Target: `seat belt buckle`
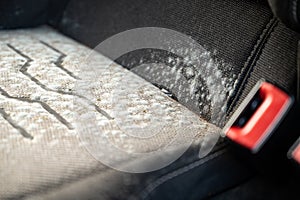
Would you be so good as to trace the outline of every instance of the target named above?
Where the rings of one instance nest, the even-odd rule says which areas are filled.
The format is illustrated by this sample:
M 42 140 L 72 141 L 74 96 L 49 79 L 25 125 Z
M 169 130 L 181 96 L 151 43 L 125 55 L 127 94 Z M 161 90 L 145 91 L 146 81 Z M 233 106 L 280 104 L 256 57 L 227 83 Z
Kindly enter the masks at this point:
M 290 110 L 294 103 L 294 98 L 290 96 L 285 92 L 272 84 L 264 80 L 260 80 L 253 88 L 234 113 L 228 122 L 223 129 L 223 135 L 227 136 L 231 140 L 240 145 L 248 149 L 253 153 L 257 153 L 262 147 L 271 135 L 277 130 L 284 118 L 288 115 Z

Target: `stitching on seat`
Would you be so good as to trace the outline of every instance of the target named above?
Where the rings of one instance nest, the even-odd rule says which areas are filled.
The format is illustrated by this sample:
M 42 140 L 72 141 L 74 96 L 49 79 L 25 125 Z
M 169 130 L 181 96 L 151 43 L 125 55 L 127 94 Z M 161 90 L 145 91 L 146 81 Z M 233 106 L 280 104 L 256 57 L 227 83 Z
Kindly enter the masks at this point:
M 295 23 L 298 23 L 297 10 L 298 0 L 293 0 L 292 3 L 292 13 L 293 19 Z
M 225 153 L 227 151 L 226 149 L 222 149 L 222 150 L 216 152 L 204 158 L 191 163 L 186 166 L 182 167 L 159 178 L 153 181 L 147 186 L 143 189 L 139 196 L 140 196 L 140 199 L 145 199 L 150 196 L 150 194 L 154 192 L 159 186 L 168 181 L 172 180 L 172 179 L 181 175 L 191 170 L 208 162 L 209 161 L 214 159 Z
M 250 61 L 255 55 L 255 53 L 259 47 L 259 45 L 263 39 L 263 38 L 267 31 L 269 27 L 273 23 L 274 19 L 274 17 L 270 19 L 270 20 L 266 25 L 264 29 L 257 40 L 256 43 L 253 48 L 244 65 L 240 71 L 237 77 L 237 79 L 238 81 L 247 69 L 247 66 Z M 229 106 L 228 112 L 229 111 L 231 112 L 232 107 L 234 104 L 236 100 L 236 97 L 233 96 L 229 98 L 227 99 L 234 98 Z M 236 93 L 238 94 L 240 89 L 239 90 L 239 86 L 236 87 L 236 92 L 234 92 L 233 95 Z M 243 82 L 242 80 L 241 82 Z M 235 96 L 237 96 L 236 94 Z
M 235 92 L 233 92 L 233 95 L 228 99 L 230 100 L 231 98 L 231 101 L 228 106 L 228 113 L 232 113 L 233 107 L 236 103 L 237 102 L 239 97 L 238 96 L 242 93 L 244 85 L 245 85 L 255 65 L 259 59 L 262 52 L 266 43 L 267 43 L 270 37 L 269 37 L 274 30 L 275 28 L 278 24 L 279 20 L 273 16 L 270 20 L 266 25 L 264 29 L 260 35 L 249 56 L 242 69 L 238 75 L 237 81 L 241 78 L 241 79 L 237 84 L 235 88 Z

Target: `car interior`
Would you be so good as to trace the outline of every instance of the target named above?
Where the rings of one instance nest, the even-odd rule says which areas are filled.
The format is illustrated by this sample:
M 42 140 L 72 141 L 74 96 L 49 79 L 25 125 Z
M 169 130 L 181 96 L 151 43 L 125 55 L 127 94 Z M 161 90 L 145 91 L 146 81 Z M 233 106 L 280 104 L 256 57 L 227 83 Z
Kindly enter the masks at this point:
M 203 199 L 223 200 L 228 199 L 299 199 L 300 177 L 300 112 L 299 108 L 300 92 L 300 13 L 298 0 L 99 0 L 1 0 L 0 8 L 0 199 L 99 199 L 103 200 L 140 199 L 170 200 Z

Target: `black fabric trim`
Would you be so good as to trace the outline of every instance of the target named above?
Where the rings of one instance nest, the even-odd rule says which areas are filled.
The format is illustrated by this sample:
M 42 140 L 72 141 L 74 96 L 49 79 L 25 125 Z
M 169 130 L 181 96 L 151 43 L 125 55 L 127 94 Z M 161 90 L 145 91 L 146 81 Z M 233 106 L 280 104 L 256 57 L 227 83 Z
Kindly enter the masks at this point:
M 138 196 L 132 196 L 136 199 L 143 199 L 148 200 L 153 199 L 158 200 L 171 199 L 175 200 L 188 199 L 208 199 L 223 192 L 249 180 L 255 175 L 255 171 L 247 167 L 242 163 L 238 162 L 234 156 L 233 157 L 228 149 L 223 149 L 211 154 L 203 159 L 197 161 L 164 175 L 153 181 L 144 188 Z
M 300 4 L 299 0 L 268 0 L 271 8 L 274 14 L 288 27 L 293 29 L 297 31 L 300 31 L 300 22 L 299 24 L 300 15 L 299 10 Z
M 266 27 L 263 31 L 258 40 L 246 62 L 239 76 L 239 81 L 232 96 L 229 99 L 228 104 L 228 108 L 227 113 L 230 115 L 232 111 L 240 97 L 241 93 L 242 93 L 244 88 L 247 83 L 247 81 L 251 74 L 255 66 L 261 55 L 265 45 L 270 37 L 271 33 L 273 32 L 275 27 L 277 26 L 279 21 L 275 18 L 273 17 L 270 21 L 266 26 Z

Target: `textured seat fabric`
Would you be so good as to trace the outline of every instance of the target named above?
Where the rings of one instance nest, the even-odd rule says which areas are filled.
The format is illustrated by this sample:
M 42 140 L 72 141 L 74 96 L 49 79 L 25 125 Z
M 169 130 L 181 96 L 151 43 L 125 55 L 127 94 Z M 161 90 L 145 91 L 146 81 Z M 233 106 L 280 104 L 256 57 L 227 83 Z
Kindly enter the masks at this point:
M 95 47 L 104 40 L 117 33 L 130 29 L 142 27 L 164 27 L 184 33 L 191 37 L 208 50 L 216 61 L 224 79 L 228 90 L 228 107 L 227 111 L 229 115 L 259 79 L 264 78 L 289 91 L 293 90 L 295 70 L 298 35 L 284 26 L 279 20 L 274 17 L 266 1 L 240 0 L 210 1 L 165 1 L 141 1 L 137 4 L 132 1 L 100 1 L 90 6 L 91 2 L 85 1 L 70 1 L 60 22 L 56 25 L 62 32 L 91 47 Z M 120 59 L 120 63 L 156 85 L 162 85 L 171 91 L 170 85 L 154 76 L 143 68 L 135 68 L 140 59 L 148 60 L 150 52 L 141 51 L 140 53 L 134 52 Z M 210 105 L 211 101 L 206 101 L 200 97 L 186 103 L 184 99 L 178 98 L 180 102 L 209 121 L 211 112 L 202 112 L 205 105 Z M 176 92 L 176 87 L 173 93 L 181 93 L 185 91 Z M 275 75 L 279 74 L 284 75 L 284 78 Z M 254 79 L 248 85 L 249 79 Z M 80 10 L 87 10 L 81 14 Z M 209 92 L 204 90 L 207 96 Z M 165 58 L 161 56 L 161 61 Z M 200 106 L 199 102 L 204 102 Z M 106 27 L 104 29 L 98 27 Z
M 116 187 L 125 188 L 122 183 L 133 184 L 132 176 L 139 182 L 142 175 L 135 176 L 109 168 L 93 157 L 93 153 L 87 151 L 83 142 L 88 142 L 90 146 L 94 140 L 96 145 L 104 145 L 100 142 L 105 140 L 105 135 L 112 134 L 112 138 L 119 147 L 139 152 L 148 151 L 172 139 L 178 132 L 181 138 L 174 148 L 179 148 L 181 143 L 191 132 L 195 133 L 192 139 L 196 139 L 191 156 L 181 161 L 186 164 L 192 162 L 201 164 L 198 155 L 199 148 L 206 136 L 211 137 L 219 133 L 219 129 L 203 120 L 196 115 L 165 95 L 160 90 L 144 80 L 135 76 L 130 72 L 119 66 L 115 66 L 111 74 L 105 75 L 110 68 L 104 68 L 97 80 L 102 81 L 98 86 L 97 100 L 89 99 L 85 96 L 80 96 L 75 88 L 76 82 L 84 78 L 80 60 L 90 53 L 89 49 L 67 38 L 48 27 L 29 30 L 1 31 L 0 38 L 6 43 L 1 43 L 1 83 L 0 87 L 1 99 L 1 174 L 1 185 L 0 193 L 1 199 L 12 198 L 32 198 L 72 182 L 83 181 L 95 176 L 102 181 L 108 179 L 106 185 L 97 185 L 104 188 L 98 191 L 102 199 L 109 199 L 115 195 L 126 198 L 129 194 L 125 191 L 115 193 L 109 189 Z M 118 133 L 118 129 L 111 127 L 94 132 L 102 134 L 98 141 L 94 136 L 92 141 L 85 140 L 85 135 L 80 135 L 80 131 L 88 130 L 88 125 L 82 123 L 89 123 L 78 117 L 84 122 L 77 124 L 76 114 L 85 116 L 89 109 L 77 111 L 80 104 L 76 103 L 76 99 L 88 102 L 96 108 L 105 108 L 106 112 L 114 118 L 112 122 L 104 116 L 103 112 L 93 109 L 101 128 L 105 123 L 118 124 L 122 129 L 122 123 L 115 121 L 128 119 L 133 127 L 135 122 L 130 120 L 131 114 L 118 118 L 117 105 L 122 103 L 120 97 L 115 93 L 120 86 L 115 79 L 119 73 L 128 84 L 133 80 L 155 96 L 153 104 L 157 104 L 165 102 L 165 106 L 171 110 L 171 125 L 166 123 L 164 129 L 158 138 L 136 141 L 135 137 L 127 137 L 123 139 L 122 132 Z M 191 113 L 188 119 L 200 126 L 189 126 L 176 129 L 176 121 L 181 112 L 184 115 Z M 94 61 L 89 62 L 90 66 L 105 66 L 109 59 L 97 53 Z M 147 100 L 140 96 L 135 103 L 133 99 L 130 105 L 136 108 L 140 106 L 152 113 L 151 106 L 138 103 Z M 132 160 L 120 159 L 121 164 L 128 165 L 132 162 L 142 165 L 145 161 L 137 159 Z M 117 152 L 106 149 L 102 153 L 106 156 L 117 156 Z M 110 98 L 117 98 L 117 104 L 110 103 Z M 223 153 L 223 151 L 217 151 L 211 158 Z M 153 132 L 158 132 L 159 127 L 154 126 Z M 119 139 L 124 141 L 118 144 Z M 172 151 L 167 155 L 172 156 Z M 162 125 L 163 120 L 159 119 Z M 156 103 L 155 99 L 160 99 Z M 86 195 L 84 191 L 81 195 Z M 142 92 L 137 86 L 138 91 Z M 50 195 L 49 198 L 55 198 Z
M 204 140 L 204 136 L 218 134 L 225 122 L 258 80 L 264 78 L 281 87 L 288 92 L 293 93 L 296 70 L 297 45 L 300 36 L 288 28 L 273 15 L 266 1 L 246 0 L 191 1 L 187 0 L 179 1 L 162 0 L 158 1 L 116 1 L 85 1 L 70 0 L 62 14 L 44 19 L 42 23 L 48 21 L 58 32 L 48 27 L 26 30 L 4 31 L 0 32 L 1 44 L 0 96 L 1 100 L 0 118 L 1 134 L 0 198 L 7 199 L 19 198 L 30 199 L 205 199 L 209 198 L 222 199 L 263 199 L 267 196 L 277 199 L 288 195 L 292 197 L 297 194 L 279 180 L 267 180 L 250 167 L 235 158 L 222 141 L 204 158 L 199 157 L 199 148 Z M 157 171 L 135 174 L 118 171 L 104 165 L 93 156 L 82 142 L 82 137 L 76 133 L 76 120 L 72 114 L 74 110 L 74 88 L 80 79 L 82 64 L 77 59 L 88 55 L 90 49 L 82 45 L 83 44 L 93 48 L 106 39 L 122 31 L 143 27 L 163 27 L 184 33 L 202 45 L 213 62 L 216 71 L 220 71 L 226 94 L 226 119 L 216 122 L 212 121 L 212 115 L 210 93 L 203 80 L 199 80 L 196 85 L 197 91 L 188 91 L 191 81 L 184 88 L 173 83 L 172 74 L 166 69 L 153 65 L 153 60 L 172 65 L 167 59 L 171 56 L 165 52 L 146 49 L 128 53 L 115 61 L 143 78 L 142 82 L 154 90 L 156 94 L 162 95 L 163 88 L 172 93 L 171 97 L 180 103 L 169 99 L 172 104 L 179 106 L 182 112 L 190 110 L 193 116 L 199 116 L 199 123 L 204 126 L 200 129 L 192 146 L 174 163 Z M 97 101 L 98 98 L 85 99 L 95 107 L 105 107 L 109 110 L 110 106 Z M 143 150 L 157 146 L 154 142 L 149 144 L 141 143 L 135 147 Z M 96 57 L 100 63 L 110 60 L 100 54 Z M 141 60 L 154 70 L 150 71 L 144 66 L 139 65 Z M 143 162 L 139 160 L 122 161 L 127 164 Z M 95 88 L 102 88 L 103 95 L 107 89 L 100 84 Z M 118 66 L 122 73 L 133 74 Z M 66 34 L 79 42 L 74 41 L 61 34 Z M 113 156 L 114 152 L 104 151 L 109 156 Z M 104 115 L 97 109 L 97 116 Z M 127 145 L 133 141 L 125 139 Z M 157 88 L 150 86 L 149 82 L 153 83 Z M 167 135 L 171 137 L 173 132 L 169 131 Z
M 223 78 L 226 82 L 227 96 L 227 120 L 258 80 L 263 78 L 281 87 L 289 93 L 294 94 L 294 86 L 296 74 L 297 47 L 299 38 L 298 34 L 288 28 L 273 15 L 266 1 L 239 0 L 211 1 L 164 1 L 139 1 L 139 4 L 134 1 L 103 1 L 95 3 L 91 7 L 89 1 L 70 1 L 61 20 L 56 26 L 64 33 L 89 46 L 94 47 L 114 34 L 133 28 L 148 27 L 164 27 L 184 33 L 190 36 L 209 51 L 217 64 L 217 68 L 221 70 Z M 222 175 L 212 171 L 204 178 L 217 177 L 224 181 L 223 188 L 218 191 L 216 182 L 210 182 L 217 187 L 215 192 L 203 194 L 206 185 L 209 189 L 209 184 L 201 182 L 200 175 L 196 182 L 188 182 L 191 188 L 182 188 L 181 183 L 189 173 L 192 177 L 195 172 L 189 172 L 178 179 L 173 177 L 167 179 L 166 184 L 158 184 L 148 197 L 154 199 L 164 198 L 169 199 L 205 198 L 213 196 L 217 198 L 237 199 L 251 197 L 245 194 L 247 190 L 255 195 L 255 199 L 263 199 L 267 196 L 280 199 L 282 194 L 287 195 L 288 191 L 291 197 L 295 195 L 295 191 L 287 189 L 289 184 L 281 184 L 280 180 L 268 181 L 262 181 L 260 177 L 249 179 L 249 182 L 228 192 L 223 195 L 218 193 L 238 183 L 238 181 L 246 180 L 254 174 L 246 170 L 243 174 L 244 178 L 237 180 L 233 174 L 226 178 L 222 179 Z M 157 86 L 162 86 L 172 92 L 178 101 L 207 120 L 211 119 L 211 112 L 203 112 L 204 105 L 208 105 L 212 102 L 199 98 L 192 101 L 185 101 L 186 96 L 192 97 L 188 95 L 180 96 L 185 91 L 172 88 L 172 84 L 155 75 L 160 69 L 150 72 L 138 65 L 140 60 L 151 62 L 151 54 L 157 60 L 164 62 L 164 53 L 160 54 L 151 50 L 142 50 L 138 52 L 133 52 L 123 56 L 117 61 L 124 66 Z M 197 169 L 201 170 L 206 168 L 217 169 L 207 163 Z M 215 124 L 222 127 L 226 120 Z M 175 191 L 182 191 L 170 196 L 166 196 Z M 89 10 L 85 13 L 80 13 L 79 10 Z M 223 172 L 230 174 L 226 169 L 226 163 Z M 205 96 L 209 95 L 209 92 L 204 90 Z M 200 86 L 206 85 L 200 81 Z M 253 182 L 258 186 L 253 188 Z M 267 189 L 262 191 L 259 187 Z M 98 27 L 106 27 L 104 30 Z M 221 164 L 227 162 L 215 162 Z
M 72 37 L 89 46 L 94 47 L 107 38 L 117 33 L 130 29 L 142 27 L 163 27 L 178 31 L 188 35 L 194 39 L 208 50 L 219 64 L 217 67 L 221 70 L 229 94 L 234 95 L 232 91 L 237 80 L 243 76 L 244 65 L 253 47 L 264 30 L 270 24 L 274 23 L 272 19 L 272 14 L 265 2 L 232 0 L 218 1 L 165 1 L 141 1 L 137 4 L 133 1 L 128 1 L 124 2 L 118 1 L 100 1 L 94 4 L 94 6 L 88 6 L 93 2 L 83 1 L 70 1 L 61 21 L 57 26 L 62 32 Z M 133 70 L 144 78 L 157 84 L 162 85 L 172 91 L 169 85 L 159 80 L 143 69 L 139 68 L 135 68 L 134 63 L 132 58 L 140 59 L 147 56 L 147 53 L 143 52 L 138 55 L 129 56 L 121 61 L 123 65 Z M 197 102 L 204 102 L 201 96 L 191 102 L 184 102 L 185 94 L 183 99 L 177 99 L 182 103 L 191 109 L 202 115 L 205 119 L 209 120 L 211 113 L 207 112 L 201 114 L 200 111 L 204 110 L 204 105 L 209 106 L 211 102 L 207 101 L 201 105 Z M 78 15 L 79 9 L 87 10 L 89 11 Z M 178 92 L 173 89 L 174 93 L 182 93 L 184 89 Z M 204 93 L 208 97 L 208 91 L 203 90 Z M 106 27 L 105 30 L 97 27 Z

